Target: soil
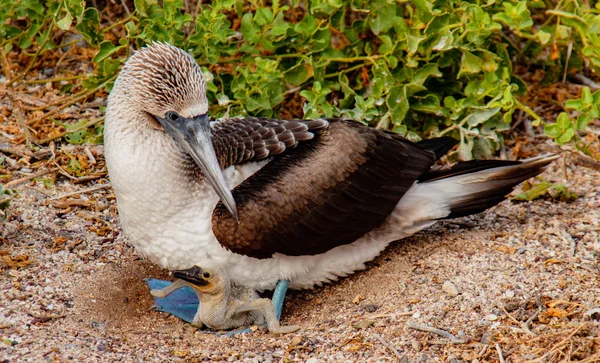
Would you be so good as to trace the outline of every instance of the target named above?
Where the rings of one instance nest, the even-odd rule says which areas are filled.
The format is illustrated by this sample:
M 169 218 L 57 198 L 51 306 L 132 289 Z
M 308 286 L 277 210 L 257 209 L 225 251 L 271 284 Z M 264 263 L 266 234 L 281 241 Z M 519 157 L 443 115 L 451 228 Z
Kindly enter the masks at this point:
M 510 362 L 600 362 L 600 314 L 591 309 L 600 308 L 600 172 L 577 165 L 568 155 L 551 166 L 541 177 L 563 184 L 580 197 L 570 203 L 545 198 L 527 202 L 506 201 L 482 214 L 440 223 L 407 239 L 394 243 L 365 270 L 336 283 L 309 291 L 291 292 L 286 301 L 282 323 L 301 325 L 300 332 L 278 337 L 260 329 L 252 333 L 228 338 L 193 328 L 177 318 L 150 310 L 153 301 L 143 280 L 148 277 L 169 278 L 167 272 L 138 257 L 121 232 L 113 194 L 103 178 L 84 185 L 61 179 L 49 190 L 39 181 L 18 185 L 19 195 L 13 200 L 8 221 L 2 224 L 0 291 L 0 357 L 4 362 L 39 361 L 199 361 L 284 362 L 297 361 Z M 415 323 L 439 329 L 455 336 L 449 338 L 411 328 Z M 56 207 L 47 201 L 63 201 Z

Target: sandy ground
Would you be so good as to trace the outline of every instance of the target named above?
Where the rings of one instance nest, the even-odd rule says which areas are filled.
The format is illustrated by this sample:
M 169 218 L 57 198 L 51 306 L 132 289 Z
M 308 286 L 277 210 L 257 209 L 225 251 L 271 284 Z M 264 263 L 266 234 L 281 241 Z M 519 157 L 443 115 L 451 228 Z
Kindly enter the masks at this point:
M 193 328 L 174 317 L 148 310 L 153 302 L 143 281 L 144 277 L 168 277 L 167 273 L 138 257 L 121 232 L 111 188 L 105 188 L 72 196 L 81 199 L 87 207 L 54 208 L 43 201 L 93 185 L 76 186 L 64 181 L 47 190 L 39 183 L 18 186 L 20 196 L 12 203 L 10 220 L 0 226 L 0 362 L 83 361 L 123 362 L 150 361 L 334 362 L 355 361 L 447 362 L 600 362 L 600 314 L 591 309 L 600 308 L 600 173 L 560 159 L 543 176 L 550 181 L 563 183 L 581 197 L 572 203 L 540 199 L 526 203 L 506 202 L 480 215 L 443 222 L 408 239 L 393 244 L 365 270 L 336 283 L 312 291 L 292 292 L 285 305 L 283 323 L 301 325 L 300 332 L 284 336 L 270 335 L 263 330 L 231 338 L 219 337 Z M 412 328 L 416 323 L 444 330 L 456 338 L 452 342 L 446 337 Z

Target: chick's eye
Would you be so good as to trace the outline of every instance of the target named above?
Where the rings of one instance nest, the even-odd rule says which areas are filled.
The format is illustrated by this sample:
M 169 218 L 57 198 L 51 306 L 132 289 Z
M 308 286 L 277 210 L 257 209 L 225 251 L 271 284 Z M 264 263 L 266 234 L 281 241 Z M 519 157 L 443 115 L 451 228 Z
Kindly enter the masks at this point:
M 212 275 L 208 272 L 204 272 L 203 275 L 203 276 L 205 279 L 209 279 L 211 276 Z

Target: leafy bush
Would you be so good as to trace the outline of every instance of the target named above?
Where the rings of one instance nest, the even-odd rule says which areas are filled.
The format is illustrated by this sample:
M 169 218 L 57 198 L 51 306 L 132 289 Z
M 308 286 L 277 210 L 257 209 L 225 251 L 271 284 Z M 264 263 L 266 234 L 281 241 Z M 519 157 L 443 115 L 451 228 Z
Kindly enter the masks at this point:
M 503 132 L 509 130 L 515 110 L 521 109 L 535 119 L 536 127 L 541 119 L 516 97 L 527 91 L 527 84 L 514 74 L 514 64 L 537 65 L 556 70 L 581 69 L 585 63 L 595 70 L 600 66 L 600 9 L 573 0 L 551 1 L 489 1 L 485 3 L 456 0 L 413 0 L 409 2 L 384 0 L 291 0 L 285 3 L 275 0 L 268 7 L 257 1 L 216 0 L 186 12 L 182 0 L 135 0 L 135 10 L 107 23 L 99 11 L 77 0 L 4 0 L 0 9 L 0 34 L 5 55 L 14 47 L 22 50 L 37 49 L 37 54 L 60 47 L 58 32 L 74 31 L 80 34 L 89 45 L 99 50 L 93 60 L 96 71 L 83 85 L 90 89 L 110 87 L 129 50 L 154 41 L 165 41 L 185 49 L 195 56 L 207 76 L 212 117 L 253 115 L 271 117 L 290 116 L 310 118 L 340 116 L 353 118 L 374 126 L 393 130 L 412 139 L 448 134 L 460 139 L 459 158 L 467 160 L 476 157 L 489 157 L 503 142 Z M 554 124 L 545 125 L 546 134 L 562 144 L 574 139 L 598 113 L 600 97 L 587 90 L 581 100 L 566 104 L 581 113 L 575 121 L 565 113 Z M 302 103 L 303 115 L 293 109 Z M 120 34 L 118 40 L 107 35 Z

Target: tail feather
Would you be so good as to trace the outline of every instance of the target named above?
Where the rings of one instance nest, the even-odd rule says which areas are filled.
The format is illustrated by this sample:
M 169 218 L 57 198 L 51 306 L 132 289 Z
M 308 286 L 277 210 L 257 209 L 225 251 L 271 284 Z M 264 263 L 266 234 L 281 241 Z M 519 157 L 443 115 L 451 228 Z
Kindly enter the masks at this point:
M 435 155 L 437 160 L 447 154 L 454 146 L 458 144 L 458 140 L 451 137 L 443 136 L 445 137 L 441 137 L 430 139 L 424 139 L 416 143 L 425 150 L 432 151 Z
M 558 154 L 534 158 L 520 162 L 508 161 L 488 161 L 460 163 L 450 169 L 428 172 L 421 177 L 418 184 L 423 193 L 432 193 L 440 203 L 436 217 L 438 219 L 454 218 L 482 212 L 504 200 L 506 195 L 510 193 L 516 185 L 543 172 L 550 163 L 558 158 Z

